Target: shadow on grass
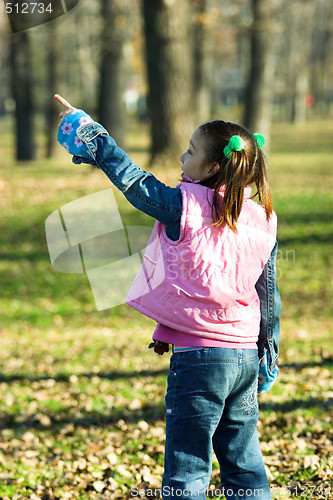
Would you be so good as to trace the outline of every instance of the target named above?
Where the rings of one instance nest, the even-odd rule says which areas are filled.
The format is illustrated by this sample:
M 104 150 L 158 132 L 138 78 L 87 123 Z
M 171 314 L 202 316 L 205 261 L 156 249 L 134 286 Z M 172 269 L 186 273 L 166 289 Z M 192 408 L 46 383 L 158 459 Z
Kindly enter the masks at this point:
M 17 433 L 22 434 L 30 428 L 40 432 L 58 430 L 70 424 L 75 428 L 95 426 L 105 428 L 115 425 L 121 421 L 127 424 L 134 424 L 142 420 L 151 424 L 164 419 L 165 411 L 165 402 L 161 399 L 151 404 L 143 404 L 138 408 L 132 409 L 127 405 L 122 405 L 112 408 L 108 413 L 102 413 L 97 410 L 89 411 L 79 409 L 75 415 L 66 416 L 63 411 L 61 415 L 46 413 L 50 420 L 50 425 L 43 425 L 38 418 L 38 414 L 26 416 L 8 413 L 2 415 L 0 429 L 13 429 Z M 277 424 L 285 418 L 284 414 L 300 409 L 322 408 L 325 412 L 333 407 L 333 398 L 322 399 L 311 397 L 307 399 L 292 399 L 280 402 L 264 402 L 260 404 L 260 411 L 276 412 Z M 93 378 L 97 376 L 102 379 L 110 380 L 129 379 L 133 378 L 167 376 L 168 369 L 152 370 L 147 370 L 137 371 L 116 371 L 105 373 L 86 373 L 76 374 L 77 377 Z M 60 374 L 53 377 L 46 374 L 38 377 L 30 377 L 26 374 L 8 375 L 0 374 L 0 382 L 7 383 L 18 381 L 24 381 L 31 382 L 51 379 L 57 382 L 70 382 L 71 374 Z M 333 358 L 326 358 L 319 362 L 293 363 L 282 364 L 280 368 L 298 370 L 315 366 L 324 366 L 333 365 Z
M 287 237 L 282 236 L 278 237 L 279 248 L 285 246 L 289 246 L 293 244 L 299 245 L 300 244 L 324 244 L 333 242 L 333 234 L 331 233 L 322 234 L 312 234 L 298 235 Z
M 75 427 L 88 427 L 92 426 L 105 427 L 116 424 L 120 421 L 124 421 L 127 424 L 134 424 L 140 420 L 144 420 L 151 424 L 159 420 L 163 420 L 165 413 L 165 405 L 162 400 L 153 404 L 143 404 L 138 408 L 132 409 L 127 405 L 122 405 L 112 408 L 109 413 L 102 413 L 96 410 L 90 411 L 82 411 L 82 409 L 78 409 L 77 414 L 66 417 L 63 412 L 60 416 L 47 412 L 42 412 L 50 418 L 50 425 L 43 425 L 38 418 L 38 414 L 29 416 L 17 415 L 10 413 L 2 413 L 0 425 L 0 430 L 9 429 L 13 429 L 17 434 L 22 434 L 29 429 L 34 429 L 40 431 L 46 431 L 55 430 L 71 424 Z M 142 377 L 157 377 L 168 373 L 167 369 L 160 370 L 124 371 L 117 371 L 106 373 L 82 373 L 76 376 L 90 379 L 97 376 L 102 379 L 110 380 L 129 379 L 136 379 Z M 18 381 L 24 381 L 29 383 L 51 379 L 57 382 L 70 382 L 70 378 L 72 374 L 60 374 L 53 377 L 47 374 L 37 377 L 31 377 L 26 374 L 19 374 L 11 376 L 0 374 L 0 382 L 9 384 Z
M 74 374 L 78 377 L 84 377 L 90 379 L 97 376 L 102 379 L 113 380 L 134 378 L 147 377 L 156 377 L 161 375 L 165 375 L 168 373 L 168 369 L 154 370 L 150 370 L 135 371 L 115 371 L 104 373 L 105 372 L 91 373 L 86 373 Z M 0 383 L 8 383 L 25 380 L 31 382 L 36 382 L 51 379 L 57 382 L 70 382 L 70 378 L 73 374 L 72 373 L 60 374 L 53 376 L 46 374 L 39 376 L 32 376 L 25 374 L 6 375 L 0 373 Z
M 122 427 L 125 424 L 132 425 L 143 420 L 152 425 L 157 421 L 164 420 L 165 412 L 165 405 L 162 401 L 153 405 L 143 405 L 137 409 L 131 409 L 125 406 L 112 409 L 109 414 L 103 414 L 97 411 L 89 412 L 84 412 L 80 411 L 77 416 L 61 417 L 55 417 L 44 412 L 50 419 L 50 425 L 43 425 L 37 417 L 27 416 L 26 418 L 17 420 L 15 415 L 11 414 L 3 414 L 1 419 L 0 430 L 9 429 L 15 430 L 17 434 L 23 434 L 29 429 L 34 429 L 38 432 L 59 430 L 64 427 L 72 424 L 74 434 L 74 429 L 80 427 L 101 427 L 106 428 L 120 423 Z
M 323 408 L 326 412 L 333 407 L 333 398 L 329 396 L 326 400 L 317 398 L 301 399 L 293 399 L 289 401 L 281 402 L 266 402 L 260 403 L 260 411 L 267 411 L 272 412 L 282 413 L 282 415 L 276 417 L 279 419 L 284 418 L 283 414 L 286 413 L 292 412 L 298 409 Z
M 131 409 L 127 406 L 122 406 L 112 409 L 109 414 L 103 414 L 97 411 L 89 412 L 85 412 L 79 411 L 77 415 L 66 417 L 67 416 L 58 417 L 48 415 L 51 423 L 48 425 L 44 425 L 39 421 L 38 417 L 28 416 L 26 418 L 17 420 L 15 415 L 11 414 L 4 414 L 1 421 L 0 430 L 11 429 L 18 434 L 23 434 L 29 429 L 33 429 L 39 432 L 50 431 L 54 431 L 59 432 L 64 426 L 72 425 L 72 430 L 70 433 L 75 433 L 75 429 L 81 427 L 96 427 L 107 428 L 111 426 L 122 427 L 135 424 L 143 420 L 150 424 L 165 420 L 165 405 L 162 400 L 152 405 L 143 405 L 137 409 Z M 322 408 L 325 412 L 329 411 L 333 406 L 333 398 L 329 398 L 325 400 L 317 398 L 310 398 L 306 400 L 300 399 L 294 399 L 284 402 L 266 402 L 260 403 L 260 412 L 276 412 L 275 425 L 282 426 L 286 425 L 289 418 L 287 414 L 299 409 L 303 410 L 308 409 Z
M 328 356 L 330 357 L 324 357 L 319 361 L 294 362 L 292 363 L 280 363 L 279 366 L 280 369 L 292 369 L 296 371 L 298 371 L 307 368 L 325 366 L 333 366 L 333 356 Z
M 299 211 L 294 210 L 286 211 L 282 207 L 279 211 L 278 209 L 279 221 L 280 224 L 291 224 L 294 226 L 301 224 L 318 223 L 325 223 L 332 224 L 332 219 L 331 212 L 327 210 L 322 212 L 307 211 L 302 205 Z
M 99 378 L 109 380 L 114 380 L 147 377 L 156 377 L 168 374 L 168 368 L 164 368 L 159 370 L 152 370 L 146 369 L 139 371 L 116 371 L 92 373 L 60 373 L 54 376 L 47 373 L 39 376 L 32 376 L 26 373 L 20 373 L 13 375 L 7 375 L 0 372 L 0 383 L 5 383 L 9 384 L 13 382 L 19 381 L 36 382 L 51 379 L 57 382 L 70 382 L 70 377 L 74 375 L 79 378 L 82 377 L 91 379 L 97 376 Z M 331 357 L 325 357 L 318 361 L 312 361 L 289 363 L 279 363 L 279 369 L 292 369 L 296 371 L 312 367 L 329 366 L 333 366 L 333 356 Z

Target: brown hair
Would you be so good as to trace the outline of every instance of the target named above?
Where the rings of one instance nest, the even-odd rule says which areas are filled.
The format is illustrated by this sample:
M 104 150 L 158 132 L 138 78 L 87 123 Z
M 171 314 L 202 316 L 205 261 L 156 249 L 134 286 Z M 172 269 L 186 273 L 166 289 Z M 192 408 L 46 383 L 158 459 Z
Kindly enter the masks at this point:
M 236 124 L 217 120 L 203 124 L 198 128 L 206 139 L 206 152 L 208 163 L 219 163 L 219 170 L 209 178 L 202 181 L 202 184 L 213 189 L 212 216 L 214 225 L 219 226 L 227 224 L 233 231 L 237 232 L 236 224 L 242 207 L 244 191 L 245 186 L 255 183 L 257 191 L 252 197 L 258 196 L 259 202 L 265 206 L 267 221 L 273 211 L 272 200 L 267 178 L 266 166 L 262 150 L 258 148 L 255 138 L 246 129 Z M 238 135 L 244 140 L 245 144 L 243 151 L 233 151 L 230 159 L 226 158 L 223 150 L 233 135 Z M 219 192 L 222 185 L 226 185 L 222 207 L 220 201 Z

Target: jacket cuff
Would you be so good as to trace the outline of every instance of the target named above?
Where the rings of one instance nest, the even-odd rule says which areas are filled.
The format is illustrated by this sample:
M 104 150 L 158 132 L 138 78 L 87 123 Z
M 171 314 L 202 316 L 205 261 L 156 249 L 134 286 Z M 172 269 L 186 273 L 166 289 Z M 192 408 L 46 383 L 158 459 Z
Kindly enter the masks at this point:
M 93 160 L 93 164 L 101 168 L 96 159 L 97 148 L 96 144 L 94 144 L 93 140 L 100 135 L 105 135 L 109 136 L 109 134 L 103 126 L 96 122 L 86 123 L 79 127 L 77 131 L 77 135 L 79 139 L 85 146 L 89 155 L 89 160 Z M 86 163 L 91 163 L 91 161 L 88 162 L 84 161 Z M 114 139 L 110 138 L 112 141 Z
M 100 124 L 92 121 L 93 122 L 83 123 L 77 130 L 77 135 L 81 141 L 85 143 L 89 142 L 93 140 L 98 136 L 102 134 L 104 134 L 109 135 L 108 131 Z

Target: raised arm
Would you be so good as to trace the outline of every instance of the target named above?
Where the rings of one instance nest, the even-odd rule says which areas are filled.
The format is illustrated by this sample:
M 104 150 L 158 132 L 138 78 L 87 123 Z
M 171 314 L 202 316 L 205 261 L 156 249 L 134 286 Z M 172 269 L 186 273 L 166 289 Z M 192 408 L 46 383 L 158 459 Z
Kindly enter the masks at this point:
M 161 222 L 166 226 L 168 236 L 175 240 L 179 237 L 179 228 L 182 209 L 182 197 L 180 189 L 166 186 L 150 173 L 143 170 L 132 161 L 125 151 L 118 147 L 115 141 L 101 125 L 93 121 L 88 115 L 84 114 L 88 119 L 86 123 L 81 124 L 83 112 L 73 107 L 70 103 L 57 94 L 55 98 L 64 108 L 60 115 L 59 132 L 65 123 L 69 124 L 70 133 L 65 146 L 68 152 L 73 155 L 73 163 L 93 163 L 103 171 L 111 181 L 125 196 L 132 205 Z M 80 152 L 75 147 L 75 140 L 80 145 Z M 69 139 L 75 137 L 74 141 Z

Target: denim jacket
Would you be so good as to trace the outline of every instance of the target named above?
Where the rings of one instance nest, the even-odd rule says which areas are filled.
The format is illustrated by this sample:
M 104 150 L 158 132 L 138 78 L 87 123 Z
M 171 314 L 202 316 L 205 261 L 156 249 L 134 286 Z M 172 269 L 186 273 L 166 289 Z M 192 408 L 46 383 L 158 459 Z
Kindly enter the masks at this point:
M 133 206 L 164 224 L 169 238 L 175 241 L 180 237 L 180 222 L 182 211 L 182 197 L 180 189 L 168 187 L 151 174 L 139 168 L 117 144 L 104 128 L 96 122 L 80 125 L 79 119 L 83 120 L 79 112 L 76 117 L 72 117 L 73 130 L 76 134 L 74 143 L 67 138 L 65 147 L 69 153 L 74 155 L 72 160 L 74 164 L 86 163 L 94 165 L 101 169 Z M 258 392 L 267 392 L 274 383 L 278 375 L 278 348 L 280 327 L 279 322 L 279 316 L 281 309 L 280 295 L 276 283 L 276 264 L 277 242 L 269 259 L 256 285 L 256 289 L 260 300 L 261 320 L 258 348 L 260 364 Z
M 276 242 L 269 259 L 264 268 L 263 272 L 259 278 L 255 286 L 260 300 L 260 306 L 261 318 L 259 336 L 257 344 L 258 346 L 258 353 L 260 361 L 258 387 L 258 392 L 267 392 L 275 382 L 278 376 L 278 363 L 280 324 L 279 318 L 281 311 L 281 300 L 278 288 L 276 282 L 276 259 L 278 247 L 278 243 Z

